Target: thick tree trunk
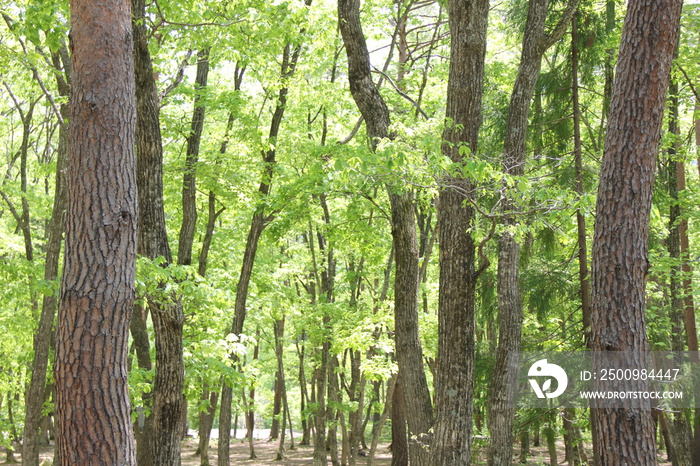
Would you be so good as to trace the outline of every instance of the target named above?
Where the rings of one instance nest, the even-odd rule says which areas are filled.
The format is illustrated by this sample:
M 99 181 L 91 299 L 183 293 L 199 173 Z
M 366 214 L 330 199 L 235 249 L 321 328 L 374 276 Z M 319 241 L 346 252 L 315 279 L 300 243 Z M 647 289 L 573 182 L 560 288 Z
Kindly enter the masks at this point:
M 58 315 L 55 371 L 59 453 L 63 464 L 78 465 L 96 464 L 135 465 L 135 444 L 132 430 L 127 375 L 127 359 L 129 322 L 133 309 L 138 209 L 134 152 L 136 119 L 133 52 L 130 3 L 110 0 L 98 3 L 81 0 L 72 0 L 71 5 L 72 67 L 73 71 L 70 101 L 70 153 L 67 174 L 68 193 L 65 255 Z
M 436 413 L 434 435 L 432 446 L 432 464 L 468 464 L 471 459 L 471 443 L 473 408 L 475 290 L 477 277 L 475 266 L 475 245 L 470 233 L 474 220 L 474 208 L 464 205 L 471 186 L 468 180 L 451 178 L 444 180 L 445 185 L 440 191 L 438 205 L 438 224 L 440 251 L 438 358 L 436 374 Z M 446 116 L 448 120 L 443 133 L 443 153 L 455 162 L 462 162 L 466 156 L 459 149 L 465 145 L 469 148 L 468 158 L 476 153 L 481 116 L 487 23 L 489 4 L 488 0 L 468 1 L 461 0 L 449 2 L 449 16 L 451 35 L 451 53 Z
M 408 440 L 407 439 L 405 405 L 405 401 L 400 379 L 398 375 L 395 383 L 391 401 L 387 398 L 387 404 L 391 402 L 391 437 L 392 439 L 391 446 L 392 457 L 391 466 L 407 466 L 409 462 Z
M 645 282 L 648 269 L 647 238 L 654 174 L 671 64 L 678 35 L 682 2 L 678 0 L 631 0 L 622 33 L 618 64 L 612 99 L 599 184 L 592 259 L 592 348 L 597 351 L 647 351 L 648 347 L 645 330 Z M 618 464 L 622 459 L 631 464 L 657 464 L 650 410 L 642 408 L 605 408 L 599 410 L 593 427 L 597 432 L 598 443 L 595 449 L 595 464 Z M 644 389 L 644 383 L 632 388 Z

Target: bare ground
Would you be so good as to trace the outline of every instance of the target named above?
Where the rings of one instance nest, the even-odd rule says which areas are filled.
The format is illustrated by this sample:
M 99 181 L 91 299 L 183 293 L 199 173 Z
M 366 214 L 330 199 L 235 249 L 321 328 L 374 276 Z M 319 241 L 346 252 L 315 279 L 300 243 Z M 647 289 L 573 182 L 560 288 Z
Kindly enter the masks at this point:
M 312 464 L 313 447 L 297 447 L 293 450 L 285 450 L 286 460 L 276 461 L 278 442 L 268 442 L 264 440 L 256 440 L 254 445 L 257 459 L 250 459 L 248 441 L 233 440 L 231 444 L 231 464 L 239 464 L 252 466 L 273 465 L 285 466 L 290 465 L 308 465 Z M 186 439 L 182 445 L 182 466 L 200 466 L 200 458 L 194 455 L 197 444 L 197 439 Z M 532 447 L 526 465 L 549 465 L 549 457 L 546 445 L 538 447 Z M 374 464 L 381 466 L 387 466 L 391 464 L 391 454 L 385 443 L 378 448 Z M 53 456 L 53 446 L 42 449 L 40 457 L 44 465 L 52 465 L 51 460 Z M 475 445 L 477 457 L 474 465 L 486 465 L 486 448 Z M 558 441 L 557 445 L 559 466 L 569 465 L 564 461 L 564 446 L 562 441 Z M 209 456 L 211 465 L 215 465 L 217 460 L 216 447 L 216 440 L 212 440 Z M 670 466 L 670 462 L 667 461 L 665 452 L 659 452 L 659 466 Z M 514 465 L 518 462 L 520 451 L 518 445 L 514 449 Z M 367 465 L 366 458 L 360 458 L 357 465 Z M 593 457 L 589 444 L 586 449 L 588 457 Z M 17 452 L 14 456 L 17 461 L 21 463 L 21 455 Z

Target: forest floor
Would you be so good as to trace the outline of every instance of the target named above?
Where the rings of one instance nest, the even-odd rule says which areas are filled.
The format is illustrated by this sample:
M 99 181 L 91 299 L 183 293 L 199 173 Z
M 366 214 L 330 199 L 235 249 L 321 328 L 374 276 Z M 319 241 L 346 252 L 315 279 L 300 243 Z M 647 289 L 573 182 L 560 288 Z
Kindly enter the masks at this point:
M 249 453 L 248 442 L 237 440 L 231 442 L 231 463 L 252 466 L 274 465 L 287 466 L 308 465 L 312 464 L 313 447 L 297 447 L 293 450 L 285 450 L 286 459 L 282 461 L 275 461 L 278 443 L 259 439 L 254 442 L 257 459 L 249 459 Z M 200 458 L 194 455 L 198 440 L 189 438 L 182 443 L 182 466 L 200 466 Z M 527 465 L 549 465 L 549 458 L 546 446 L 531 447 Z M 379 466 L 387 466 L 391 464 L 391 452 L 387 449 L 388 445 L 384 444 L 379 446 L 374 463 Z M 486 449 L 476 446 L 478 458 L 474 465 L 486 465 Z M 568 465 L 564 460 L 564 445 L 560 440 L 557 445 L 559 465 L 563 466 Z M 53 456 L 53 447 L 47 447 L 41 450 L 40 460 L 51 460 Z M 209 457 L 211 464 L 216 464 L 216 440 L 212 440 Z M 659 466 L 669 466 L 672 464 L 666 460 L 666 453 L 662 451 L 659 455 Z M 519 445 L 514 450 L 514 464 L 518 464 L 519 453 Z M 360 458 L 357 465 L 366 465 L 366 458 Z M 586 451 L 589 458 L 593 455 L 589 445 Z M 21 462 L 21 455 L 17 452 L 14 456 L 17 461 Z M 50 462 L 46 462 L 42 465 L 50 465 Z

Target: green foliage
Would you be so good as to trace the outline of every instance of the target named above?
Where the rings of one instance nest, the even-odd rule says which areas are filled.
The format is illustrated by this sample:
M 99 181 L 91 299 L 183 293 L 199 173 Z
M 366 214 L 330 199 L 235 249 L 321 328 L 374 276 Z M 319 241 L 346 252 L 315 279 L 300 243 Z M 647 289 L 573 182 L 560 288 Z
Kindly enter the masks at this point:
M 174 252 L 181 223 L 182 175 L 195 95 L 207 110 L 197 170 L 198 216 L 194 257 L 198 257 L 207 221 L 209 191 L 215 195 L 216 219 L 206 277 L 199 276 L 196 267 L 139 259 L 136 284 L 140 304 L 145 305 L 144 295 L 163 302 L 181 301 L 185 317 L 186 394 L 193 415 L 209 406 L 200 396 L 203 385 L 217 390 L 222 380 L 239 391 L 256 387 L 255 411 L 269 416 L 277 362 L 272 323 L 285 318 L 282 356 L 293 417 L 313 415 L 318 407 L 310 401 L 300 413 L 300 368 L 310 384 L 325 342 L 339 362 L 336 375 L 351 380 L 350 353 L 359 354 L 361 375 L 367 382 L 386 381 L 398 371 L 394 356 L 390 211 L 387 190 L 413 193 L 428 232 L 435 232 L 435 196 L 449 178 L 464 178 L 470 182 L 469 204 L 479 212 L 470 233 L 492 265 L 481 275 L 477 289 L 475 401 L 476 411 L 485 412 L 498 328 L 496 270 L 503 187 L 514 192 L 518 225 L 511 230 L 522 246 L 523 349 L 577 350 L 584 347 L 578 271 L 576 209 L 586 217 L 588 248 L 592 239 L 598 171 L 604 141 L 604 63 L 619 41 L 622 2 L 582 2 L 577 15 L 583 160 L 583 194 L 576 192 L 571 91 L 571 42 L 567 36 L 546 54 L 531 110 L 524 176 L 505 176 L 501 160 L 510 94 L 516 73 L 527 2 L 516 0 L 492 6 L 479 149 L 458 145 L 461 163 L 443 156 L 444 105 L 449 66 L 449 40 L 444 2 L 425 5 L 407 16 L 407 54 L 402 65 L 390 40 L 406 3 L 377 0 L 363 2 L 362 15 L 376 81 L 384 81 L 380 91 L 391 111 L 393 138 L 380 141 L 377 151 L 370 150 L 363 124 L 351 139 L 359 114 L 348 90 L 345 54 L 337 28 L 335 1 L 316 0 L 308 7 L 300 0 L 221 2 L 190 1 L 149 3 L 145 20 L 159 95 L 164 148 L 164 203 L 171 248 Z M 37 2 L 0 2 L 12 22 L 0 31 L 0 116 L 2 191 L 16 209 L 28 202 L 35 260 L 27 262 L 22 231 L 3 198 L 0 215 L 0 333 L 9 337 L 0 339 L 0 394 L 22 394 L 26 388 L 41 297 L 58 294 L 59 282 L 42 280 L 47 222 L 51 215 L 59 126 L 47 93 L 58 106 L 66 101 L 58 96 L 53 54 L 67 43 L 69 3 L 41 0 Z M 648 285 L 648 333 L 654 349 L 668 348 L 671 329 L 668 285 L 671 268 L 678 265 L 666 252 L 670 200 L 658 176 L 650 232 L 651 278 Z M 697 157 L 690 136 L 699 73 L 697 39 L 698 5 L 686 5 L 676 73 L 680 83 L 682 159 L 689 161 Z M 261 238 L 248 295 L 247 316 L 242 335 L 229 335 L 239 275 L 252 213 L 261 207 L 270 217 Z M 432 365 L 437 357 L 439 245 L 437 240 L 421 287 L 420 328 L 425 360 Z M 688 188 L 677 201 L 690 225 L 691 259 L 700 238 L 696 209 L 698 173 L 688 162 Z M 137 369 L 134 354 L 129 379 L 134 407 L 151 390 L 154 372 Z M 196 51 L 211 46 L 209 84 L 205 90 L 194 89 Z M 27 189 L 23 192 L 18 155 L 24 130 L 20 116 L 35 106 L 28 129 Z M 288 88 L 285 114 L 277 140 L 269 139 L 270 122 L 281 88 Z M 258 190 L 266 167 L 261 153 L 273 148 L 277 151 L 271 193 L 263 197 Z M 301 48 L 295 74 L 279 75 L 286 45 Z M 324 275 L 332 270 L 327 253 L 332 249 L 335 271 L 332 299 L 322 293 Z M 348 414 L 357 407 L 345 390 L 331 406 Z M 2 414 L 0 422 L 0 445 L 12 428 Z M 235 70 L 246 66 L 240 90 L 234 88 Z M 382 297 L 387 266 L 389 270 L 388 294 Z M 534 419 L 532 412 L 521 412 L 523 422 Z M 549 10 L 560 11 L 564 2 L 553 2 Z M 23 413 L 19 402 L 15 425 Z

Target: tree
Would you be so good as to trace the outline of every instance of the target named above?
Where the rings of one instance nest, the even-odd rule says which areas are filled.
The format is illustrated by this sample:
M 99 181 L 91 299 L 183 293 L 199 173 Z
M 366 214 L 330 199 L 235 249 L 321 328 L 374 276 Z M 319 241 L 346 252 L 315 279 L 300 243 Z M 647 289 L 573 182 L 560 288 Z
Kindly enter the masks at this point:
M 65 256 L 59 304 L 55 372 L 59 454 L 64 464 L 135 464 L 135 444 L 132 429 L 126 365 L 128 329 L 134 303 L 134 285 L 138 210 L 137 203 L 135 161 L 135 94 L 131 14 L 129 2 L 110 0 L 98 3 L 82 0 L 71 1 L 72 29 L 72 84 L 70 97 L 69 156 L 67 176 L 68 194 Z
M 509 353 L 520 351 L 521 347 L 523 313 L 520 288 L 520 264 L 521 248 L 515 232 L 520 220 L 512 213 L 517 210 L 515 188 L 505 186 L 502 207 L 504 214 L 502 222 L 505 228 L 498 241 L 498 292 L 499 336 L 493 380 L 491 403 L 489 407 L 491 438 L 489 456 L 489 465 L 510 465 L 512 456 L 513 424 L 512 391 L 514 387 L 513 371 L 509 364 Z M 523 176 L 525 172 L 526 148 L 526 138 L 530 105 L 540 71 L 542 56 L 565 32 L 576 9 L 579 0 L 569 0 L 561 18 L 551 32 L 547 33 L 545 28 L 549 4 L 549 0 L 534 0 L 529 3 L 518 72 L 511 93 L 503 152 L 504 174 L 514 178 Z
M 284 48 L 280 77 L 284 84 L 279 88 L 277 100 L 271 121 L 268 139 L 270 143 L 269 149 L 262 151 L 262 158 L 265 164 L 259 187 L 260 202 L 255 208 L 251 221 L 245 249 L 244 257 L 237 288 L 233 322 L 229 333 L 237 336 L 242 333 L 247 311 L 246 303 L 248 298 L 248 291 L 258 248 L 260 237 L 263 231 L 274 218 L 276 212 L 268 212 L 265 208 L 265 202 L 270 194 L 277 154 L 275 144 L 279 136 L 280 129 L 286 108 L 289 90 L 287 81 L 293 77 L 301 51 L 301 44 L 294 45 L 287 41 Z M 220 438 L 218 448 L 219 457 L 218 462 L 219 466 L 229 466 L 229 436 L 231 420 L 232 387 L 225 382 L 222 387 L 220 414 L 220 432 L 225 433 Z M 237 361 L 238 355 L 231 354 L 231 359 Z M 305 0 L 305 6 L 310 6 L 312 0 Z
M 43 297 L 41 316 L 38 329 L 34 341 L 34 361 L 32 367 L 32 378 L 29 387 L 26 406 L 25 427 L 23 442 L 23 463 L 27 465 L 39 465 L 39 427 L 44 398 L 43 394 L 45 387 L 50 345 L 57 303 L 57 296 L 53 293 Z M 64 121 L 59 128 L 59 145 L 57 157 L 56 184 L 52 214 L 48 229 L 47 252 L 45 263 L 44 280 L 49 281 L 55 280 L 58 276 L 60 252 L 63 238 L 65 219 L 66 186 L 64 173 L 67 155 L 67 129 L 65 119 L 68 115 L 67 105 L 63 104 L 60 109 Z M 69 90 L 66 80 L 60 74 L 56 72 L 57 82 L 61 95 L 68 96 Z M 61 62 L 56 53 L 55 57 L 56 63 Z
M 440 192 L 438 208 L 440 247 L 439 343 L 436 382 L 436 415 L 432 448 L 432 464 L 469 464 L 471 456 L 471 439 L 473 408 L 475 287 L 478 275 L 475 265 L 475 245 L 470 231 L 474 222 L 474 208 L 470 205 L 464 205 L 471 189 L 469 180 L 451 177 L 443 181 L 447 184 Z M 449 14 L 451 38 L 450 72 L 447 95 L 446 125 L 443 134 L 443 153 L 457 164 L 465 159 L 465 147 L 471 155 L 476 152 L 481 115 L 489 1 L 449 1 Z
M 387 186 L 391 208 L 392 237 L 394 241 L 396 268 L 394 291 L 396 355 L 399 368 L 399 382 L 403 391 L 410 436 L 418 436 L 423 443 L 433 423 L 433 409 L 423 367 L 423 353 L 419 336 L 418 319 L 419 264 L 414 209 L 414 196 L 412 191 L 399 189 L 395 186 Z M 382 138 L 395 138 L 390 132 L 390 117 L 388 108 L 372 79 L 368 50 L 360 20 L 360 0 L 338 0 L 339 26 L 347 54 L 349 87 L 356 104 L 366 123 L 367 135 L 374 151 Z M 418 464 L 429 464 L 429 453 L 417 442 L 411 442 L 410 457 Z
M 592 256 L 592 277 L 591 336 L 592 348 L 597 351 L 644 351 L 648 349 L 645 327 L 645 281 L 649 266 L 647 240 L 653 183 L 671 64 L 678 36 L 682 2 L 677 0 L 631 0 L 624 23 L 605 142 L 598 192 Z M 621 457 L 633 464 L 656 464 L 654 432 L 650 411 L 640 408 L 606 408 L 596 413 L 594 425 L 598 440 L 595 450 L 596 464 L 617 464 Z

